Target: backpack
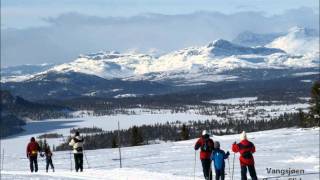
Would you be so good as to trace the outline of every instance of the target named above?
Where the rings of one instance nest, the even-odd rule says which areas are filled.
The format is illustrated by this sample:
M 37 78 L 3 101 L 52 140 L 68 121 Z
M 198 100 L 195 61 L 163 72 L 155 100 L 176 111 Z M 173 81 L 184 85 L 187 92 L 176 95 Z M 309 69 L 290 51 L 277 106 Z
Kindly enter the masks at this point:
M 245 151 L 247 152 L 244 152 L 241 156 L 246 159 L 251 159 L 253 156 L 251 152 L 249 151 Z
M 39 147 L 38 143 L 34 142 L 30 142 L 29 145 L 29 152 L 28 152 L 30 156 L 36 156 L 39 150 L 39 148 L 37 147 Z
M 201 151 L 208 152 L 212 151 L 211 147 L 208 145 L 209 141 L 209 139 L 205 139 L 207 140 L 204 140 L 204 142 L 201 147 Z
M 212 158 L 214 161 L 214 166 L 216 170 L 220 170 L 223 169 L 224 163 L 224 153 L 221 151 L 214 151 L 213 154 L 213 158 Z

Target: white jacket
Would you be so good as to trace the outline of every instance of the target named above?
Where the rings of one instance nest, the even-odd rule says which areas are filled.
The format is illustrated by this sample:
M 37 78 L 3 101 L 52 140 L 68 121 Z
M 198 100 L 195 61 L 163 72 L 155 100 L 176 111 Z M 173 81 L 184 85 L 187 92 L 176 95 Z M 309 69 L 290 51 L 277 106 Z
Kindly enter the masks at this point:
M 82 137 L 78 136 L 77 136 L 73 138 L 72 138 L 70 142 L 69 141 L 69 146 L 72 146 L 73 148 L 73 153 L 76 154 L 83 153 L 83 147 L 84 141 Z

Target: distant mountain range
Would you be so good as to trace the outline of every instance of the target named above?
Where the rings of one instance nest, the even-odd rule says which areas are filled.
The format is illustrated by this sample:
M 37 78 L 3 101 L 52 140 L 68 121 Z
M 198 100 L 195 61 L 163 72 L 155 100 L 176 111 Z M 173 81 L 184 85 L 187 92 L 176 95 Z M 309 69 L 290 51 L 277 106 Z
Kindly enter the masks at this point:
M 71 62 L 58 65 L 27 66 L 9 67 L 2 69 L 2 87 L 9 90 L 13 93 L 31 99 L 72 98 L 82 96 L 115 97 L 115 98 L 139 96 L 144 95 L 165 94 L 193 88 L 199 86 L 226 81 L 235 81 L 262 80 L 281 77 L 290 77 L 305 73 L 319 74 L 319 34 L 314 30 L 294 27 L 286 34 L 271 34 L 261 35 L 248 32 L 242 33 L 232 42 L 221 39 L 214 41 L 203 47 L 191 47 L 165 54 L 158 57 L 146 54 L 132 53 L 121 53 L 113 51 L 109 51 L 83 55 Z M 246 45 L 263 45 L 251 47 Z M 277 76 L 272 75 L 276 72 Z

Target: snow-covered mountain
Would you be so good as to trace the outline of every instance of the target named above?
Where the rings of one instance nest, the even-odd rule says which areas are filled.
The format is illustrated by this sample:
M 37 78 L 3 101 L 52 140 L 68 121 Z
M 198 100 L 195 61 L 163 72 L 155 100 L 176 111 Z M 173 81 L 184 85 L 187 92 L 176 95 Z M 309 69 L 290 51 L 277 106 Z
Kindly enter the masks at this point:
M 264 47 L 248 47 L 235 44 L 225 40 L 220 39 L 201 47 L 191 47 L 176 51 L 157 57 L 151 55 L 136 53 L 121 53 L 113 51 L 109 51 L 79 56 L 76 60 L 52 67 L 42 72 L 33 74 L 32 78 L 28 77 L 26 78 L 16 75 L 17 79 L 24 80 L 28 79 L 31 80 L 38 76 L 53 72 L 58 73 L 62 73 L 73 72 L 93 75 L 108 79 L 112 79 L 116 78 L 128 80 L 156 80 L 181 79 L 199 81 L 203 81 L 202 75 L 205 74 L 207 81 L 215 81 L 226 78 L 230 78 L 230 75 L 223 78 L 208 77 L 208 74 L 217 75 L 227 70 L 231 70 L 241 68 L 261 69 L 270 68 L 297 68 L 316 67 L 319 62 L 319 47 L 318 42 L 319 38 L 317 32 L 313 30 L 295 27 L 289 30 L 288 34 L 278 37 Z
M 21 81 L 25 80 L 29 78 L 33 75 L 47 70 L 56 65 L 54 64 L 50 64 L 44 63 L 46 64 L 33 65 L 29 64 L 25 65 L 14 66 L 8 67 L 2 67 L 1 70 L 1 81 Z
M 8 82 L 3 84 L 10 89 L 20 87 L 31 87 L 51 90 L 46 94 L 52 94 L 49 92 L 71 91 L 76 94 L 101 94 L 101 92 L 110 92 L 114 89 L 125 89 L 130 88 L 126 82 L 132 85 L 136 86 L 123 94 L 153 94 L 160 86 L 165 87 L 166 91 L 173 88 L 169 86 L 201 85 L 213 82 L 251 80 L 259 80 L 260 74 L 264 74 L 262 79 L 267 78 L 267 74 L 272 77 L 272 71 L 282 71 L 276 74 L 281 77 L 287 76 L 290 71 L 294 77 L 294 73 L 312 72 L 314 75 L 320 62 L 319 57 L 319 34 L 314 30 L 295 27 L 290 29 L 286 35 L 278 37 L 265 46 L 250 47 L 237 44 L 221 39 L 212 42 L 205 46 L 197 47 L 190 47 L 158 56 L 149 55 L 135 52 L 127 53 L 121 53 L 113 51 L 108 51 L 79 56 L 78 58 L 71 62 L 58 65 L 52 67 L 48 66 L 42 71 L 33 71 L 36 73 L 26 73 L 21 75 L 9 73 L 1 77 L 2 82 Z M 139 84 L 147 84 L 151 91 L 145 93 L 141 90 L 135 91 Z M 82 86 L 76 89 L 72 88 L 71 84 L 75 85 L 80 84 L 86 86 L 85 91 Z M 121 95 L 120 93 L 113 96 Z M 52 83 L 56 83 L 54 87 Z
M 287 60 L 285 63 L 286 65 L 290 66 L 292 65 L 300 67 L 309 66 L 319 66 L 319 32 L 315 30 L 296 27 L 292 27 L 289 31 L 287 35 L 276 38 L 275 40 L 270 43 L 266 45 L 266 47 L 273 48 L 277 48 L 281 49 L 285 51 L 289 54 L 295 55 Z
M 308 29 L 296 27 L 292 27 L 287 35 L 276 38 L 275 40 L 265 46 L 272 48 L 278 48 L 283 50 L 290 54 L 301 55 L 305 58 L 303 59 L 307 59 L 309 60 L 304 60 L 302 64 L 314 60 L 314 62 L 318 62 L 319 60 L 319 35 L 318 31 L 312 29 Z M 298 63 L 300 62 L 295 62 Z
M 289 30 L 289 31 L 287 35 L 279 37 L 274 40 L 265 46 L 272 48 L 278 48 L 283 50 L 291 54 L 303 54 L 314 53 L 318 52 L 319 54 L 319 36 L 318 31 L 311 29 L 307 29 L 298 27 L 294 27 Z
M 116 78 L 128 80 L 138 80 L 144 79 L 151 80 L 184 79 L 188 80 L 193 79 L 196 81 L 203 81 L 202 74 L 208 76 L 208 72 L 212 75 L 220 74 L 225 71 L 241 68 L 249 68 L 253 69 L 266 68 L 297 68 L 316 67 L 319 62 L 319 43 L 318 45 L 319 35 L 315 30 L 294 27 L 290 29 L 288 34 L 276 38 L 264 47 L 248 47 L 235 44 L 225 40 L 220 39 L 201 47 L 191 47 L 176 51 L 157 57 L 151 55 L 135 53 L 121 53 L 113 51 L 109 51 L 79 56 L 77 59 L 69 63 L 60 64 L 45 70 L 41 72 L 35 73 L 31 76 L 25 73 L 21 76 L 17 74 L 8 73 L 13 81 L 13 76 L 22 81 L 27 79 L 31 80 L 38 76 L 53 72 L 58 73 L 62 73 L 73 72 L 93 75 L 108 79 L 112 79 Z M 216 81 L 222 78 L 208 77 L 206 81 Z M 4 73 L 4 82 L 9 80 Z M 226 76 L 227 79 L 231 77 Z

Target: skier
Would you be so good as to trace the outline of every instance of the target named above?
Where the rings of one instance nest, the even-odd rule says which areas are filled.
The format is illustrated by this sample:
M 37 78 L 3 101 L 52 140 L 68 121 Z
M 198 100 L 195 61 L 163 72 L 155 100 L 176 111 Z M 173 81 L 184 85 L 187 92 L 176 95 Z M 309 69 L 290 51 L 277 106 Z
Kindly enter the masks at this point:
M 49 166 L 50 165 L 53 172 L 55 171 L 54 168 L 54 166 L 52 160 L 52 155 L 53 155 L 50 149 L 50 146 L 46 144 L 45 145 L 44 154 L 46 158 L 46 172 L 48 172 Z
M 82 137 L 80 137 L 80 133 L 77 131 L 74 136 L 69 143 L 69 145 L 73 147 L 74 158 L 75 162 L 75 168 L 77 173 L 79 170 L 79 168 L 81 173 L 83 170 L 83 141 L 84 141 Z
M 256 173 L 254 163 L 254 159 L 252 154 L 255 152 L 255 147 L 253 143 L 247 140 L 247 136 L 245 131 L 243 131 L 240 136 L 240 143 L 237 144 L 235 141 L 232 146 L 232 151 L 235 153 L 239 152 L 240 154 L 240 159 L 239 157 L 241 168 L 241 180 L 247 180 L 247 168 L 248 170 L 252 180 L 256 180 L 258 179 Z
M 200 154 L 200 158 L 202 165 L 203 169 L 203 173 L 206 180 L 212 180 L 211 160 L 211 154 L 214 148 L 214 143 L 212 139 L 210 139 L 209 134 L 206 130 L 203 130 L 202 135 L 198 140 L 195 145 L 195 150 L 201 149 Z
M 223 150 L 220 149 L 220 143 L 217 141 L 215 141 L 214 144 L 214 151 L 212 153 L 211 158 L 213 161 L 215 170 L 216 178 L 214 179 L 219 180 L 221 176 L 221 180 L 224 180 L 225 178 L 225 163 L 224 159 L 226 159 L 228 158 L 230 154 L 228 150 L 226 154 Z
M 31 137 L 30 142 L 28 143 L 26 151 L 27 157 L 29 159 L 30 165 L 30 171 L 33 172 L 37 172 L 38 170 L 38 162 L 37 164 L 38 152 L 42 151 L 41 150 L 41 149 L 38 143 L 36 142 L 34 137 Z

